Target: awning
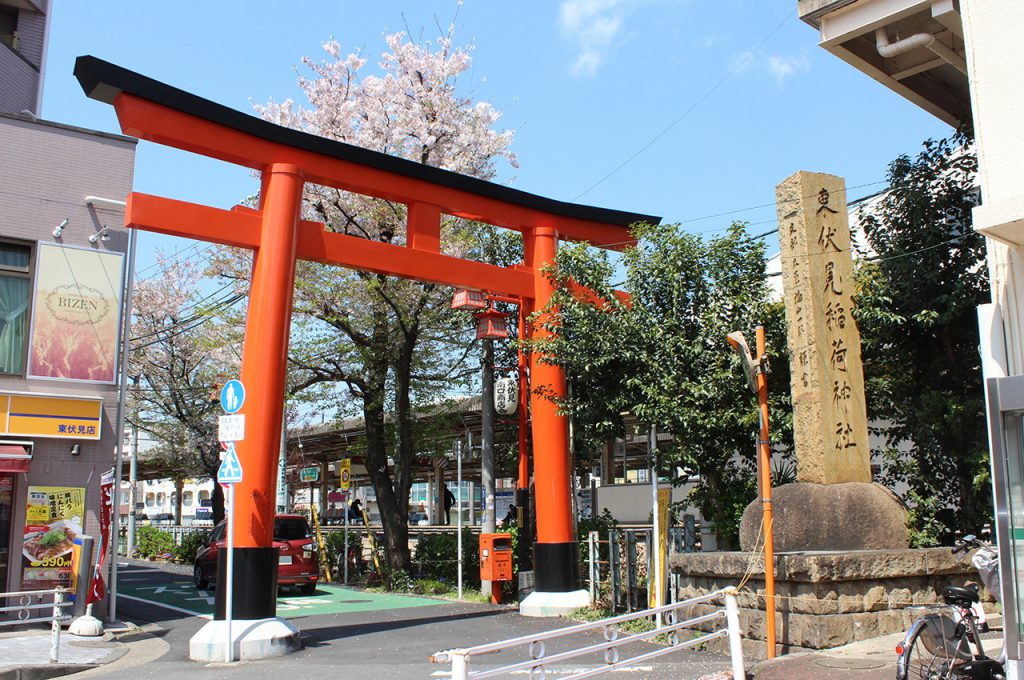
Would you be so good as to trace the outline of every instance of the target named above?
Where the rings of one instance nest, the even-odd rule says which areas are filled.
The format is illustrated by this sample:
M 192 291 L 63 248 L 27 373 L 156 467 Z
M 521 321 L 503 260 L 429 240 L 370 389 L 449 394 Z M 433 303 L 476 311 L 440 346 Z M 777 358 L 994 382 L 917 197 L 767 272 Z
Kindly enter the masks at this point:
M 15 473 L 28 472 L 32 459 L 31 448 L 18 444 L 0 443 L 0 472 Z

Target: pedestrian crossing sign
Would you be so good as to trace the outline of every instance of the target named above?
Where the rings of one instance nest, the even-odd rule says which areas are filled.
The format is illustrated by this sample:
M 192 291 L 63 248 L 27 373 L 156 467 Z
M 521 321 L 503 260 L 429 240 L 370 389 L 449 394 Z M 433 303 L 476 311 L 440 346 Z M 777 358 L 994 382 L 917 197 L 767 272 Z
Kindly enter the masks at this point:
M 217 481 L 221 484 L 234 484 L 242 481 L 243 472 L 233 441 L 229 446 L 225 454 L 217 473 Z

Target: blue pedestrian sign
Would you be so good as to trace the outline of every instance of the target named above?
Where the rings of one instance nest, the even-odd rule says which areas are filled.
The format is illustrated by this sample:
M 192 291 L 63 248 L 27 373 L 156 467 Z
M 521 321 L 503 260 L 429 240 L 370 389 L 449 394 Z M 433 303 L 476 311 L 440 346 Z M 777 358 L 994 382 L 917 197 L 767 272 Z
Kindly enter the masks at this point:
M 245 389 L 241 381 L 236 379 L 232 379 L 227 382 L 222 389 L 220 396 L 220 401 L 223 411 L 229 414 L 233 414 L 239 411 L 244 403 L 245 395 Z
M 221 484 L 232 484 L 241 482 L 243 474 L 242 468 L 236 452 L 234 442 L 229 444 L 217 473 L 217 481 Z

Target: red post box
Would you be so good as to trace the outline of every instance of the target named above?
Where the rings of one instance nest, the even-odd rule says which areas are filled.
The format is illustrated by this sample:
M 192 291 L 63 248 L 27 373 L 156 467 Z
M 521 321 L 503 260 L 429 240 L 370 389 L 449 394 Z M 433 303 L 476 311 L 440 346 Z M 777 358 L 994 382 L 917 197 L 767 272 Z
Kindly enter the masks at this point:
M 501 597 L 502 582 L 512 580 L 513 575 L 511 535 L 506 533 L 481 533 L 479 541 L 480 573 L 481 580 L 488 580 L 492 582 L 492 603 L 500 603 Z

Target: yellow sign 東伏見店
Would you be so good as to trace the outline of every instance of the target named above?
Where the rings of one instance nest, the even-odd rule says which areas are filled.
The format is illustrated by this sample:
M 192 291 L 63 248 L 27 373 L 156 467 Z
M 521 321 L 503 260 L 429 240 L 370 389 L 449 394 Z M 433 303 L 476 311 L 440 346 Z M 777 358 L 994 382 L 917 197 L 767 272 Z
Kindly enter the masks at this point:
M 5 434 L 37 437 L 97 440 L 101 439 L 102 399 L 83 399 L 9 394 L 0 396 L 0 416 L 4 416 L 0 426 Z

